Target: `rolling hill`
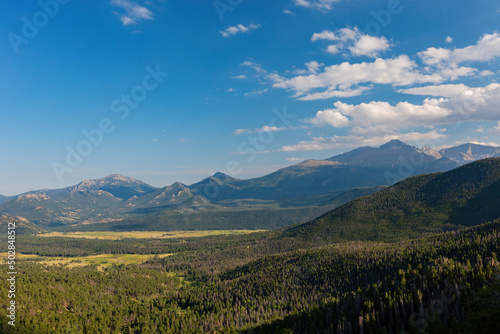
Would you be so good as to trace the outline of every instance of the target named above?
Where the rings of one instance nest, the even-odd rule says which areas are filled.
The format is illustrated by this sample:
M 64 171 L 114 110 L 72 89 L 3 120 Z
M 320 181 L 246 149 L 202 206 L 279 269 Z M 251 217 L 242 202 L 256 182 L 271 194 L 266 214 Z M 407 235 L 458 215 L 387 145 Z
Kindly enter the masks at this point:
M 462 166 L 451 171 L 411 177 L 379 192 L 368 196 L 356 199 L 307 223 L 289 228 L 283 232 L 283 235 L 322 242 L 327 242 L 351 240 L 365 240 L 392 241 L 404 238 L 420 236 L 430 232 L 437 232 L 457 229 L 461 227 L 475 225 L 500 218 L 500 158 L 490 158 Z

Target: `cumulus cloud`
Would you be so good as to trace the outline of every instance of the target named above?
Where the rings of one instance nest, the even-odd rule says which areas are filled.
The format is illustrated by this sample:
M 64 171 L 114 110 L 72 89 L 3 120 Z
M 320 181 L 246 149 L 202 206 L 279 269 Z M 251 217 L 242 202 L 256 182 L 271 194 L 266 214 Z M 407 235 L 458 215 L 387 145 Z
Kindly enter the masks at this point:
M 377 57 L 380 52 L 388 50 L 390 48 L 390 44 L 388 40 L 384 36 L 380 37 L 375 37 L 367 35 L 361 35 L 360 38 L 355 41 L 353 46 L 348 47 L 352 55 L 358 56 L 362 56 Z
M 261 74 L 265 74 L 268 72 L 264 69 L 263 69 L 261 65 L 255 62 L 248 60 L 249 61 L 245 61 L 240 65 L 243 66 L 244 66 L 252 68 L 258 73 Z
M 401 89 L 397 92 L 401 93 L 413 95 L 420 95 L 440 97 L 453 97 L 458 95 L 464 92 L 470 88 L 463 84 L 447 84 L 445 85 L 432 85 L 428 86 L 411 88 L 407 89 Z
M 281 127 L 271 126 L 266 125 L 261 128 L 253 129 L 255 130 L 247 129 L 238 129 L 234 131 L 233 132 L 234 135 L 246 134 L 250 134 L 262 132 L 274 132 L 281 131 L 286 129 L 285 127 Z
M 316 74 L 324 65 L 323 63 L 319 63 L 316 61 L 310 61 L 305 64 L 308 72 Z
M 500 56 L 500 34 L 496 32 L 491 34 L 486 34 L 481 37 L 476 44 L 468 46 L 464 48 L 456 48 L 452 50 L 448 49 L 431 47 L 426 50 L 417 54 L 421 57 L 425 64 L 430 65 L 455 66 L 461 63 L 471 61 L 477 61 L 482 62 L 489 61 Z
M 291 158 L 287 158 L 286 160 L 292 162 L 301 162 L 305 160 L 306 159 L 301 158 L 289 157 Z
M 246 79 L 246 75 L 240 75 L 231 77 L 233 79 L 237 79 L 241 80 Z
M 312 93 L 302 96 L 298 97 L 298 100 L 305 101 L 317 100 L 322 99 L 328 99 L 334 97 L 343 98 L 348 97 L 359 96 L 364 92 L 370 89 L 370 87 L 360 87 L 356 89 L 338 90 L 327 90 L 319 92 Z
M 371 146 L 383 144 L 391 140 L 396 139 L 404 141 L 420 141 L 440 139 L 446 137 L 446 136 L 435 131 L 431 131 L 425 133 L 413 132 L 398 134 L 375 136 L 369 136 L 365 137 L 356 135 L 336 136 L 328 137 L 316 137 L 309 141 L 302 141 L 294 145 L 283 146 L 280 150 L 285 152 L 306 151 L 322 150 L 349 147 Z
M 434 100 L 426 100 L 423 105 L 416 105 L 406 102 L 401 102 L 393 106 L 389 102 L 376 101 L 354 105 L 343 103 L 339 101 L 334 104 L 335 108 L 318 111 L 314 118 L 305 120 L 307 122 L 317 126 L 323 126 L 327 125 L 335 127 L 366 127 L 389 124 L 394 128 L 402 128 L 414 125 L 430 125 L 450 115 L 450 111 L 444 108 L 440 107 L 438 101 Z
M 285 78 L 275 73 L 267 77 L 273 82 L 273 88 L 280 88 L 290 90 L 295 92 L 297 97 L 304 95 L 312 90 L 323 89 L 331 90 L 340 89 L 345 90 L 352 86 L 364 83 L 389 84 L 396 86 L 403 86 L 418 83 L 440 83 L 445 79 L 443 74 L 434 73 L 426 74 L 418 70 L 418 65 L 406 55 L 402 55 L 391 59 L 383 59 L 379 58 L 372 62 L 353 63 L 346 62 L 339 64 L 325 67 L 321 73 L 305 75 L 301 75 L 290 78 Z
M 142 21 L 149 20 L 153 20 L 153 14 L 148 8 L 141 6 L 134 1 L 126 0 L 111 0 L 110 5 L 120 8 L 126 13 L 120 15 L 120 19 L 124 26 L 130 25 L 134 25 Z
M 294 5 L 321 11 L 328 11 L 332 9 L 333 7 L 333 3 L 340 1 L 338 0 L 294 0 Z
M 230 26 L 224 30 L 220 32 L 223 37 L 229 37 L 235 35 L 239 33 L 247 33 L 251 31 L 260 27 L 260 25 L 252 24 L 245 26 L 241 24 L 239 24 L 235 26 Z
M 436 124 L 450 124 L 459 121 L 487 121 L 500 120 L 500 84 L 494 83 L 485 87 L 469 88 L 452 98 L 428 98 L 420 105 L 404 102 L 400 102 L 394 105 L 387 102 L 377 101 L 355 105 L 338 102 L 334 103 L 335 108 L 318 111 L 314 118 L 303 120 L 317 126 L 332 126 L 337 128 L 348 127 L 360 127 L 365 128 L 383 125 L 393 130 L 403 129 L 414 126 L 432 126 Z
M 476 44 L 460 49 L 430 48 L 419 53 L 413 58 L 404 54 L 390 58 L 378 58 L 372 61 L 356 63 L 346 62 L 328 66 L 319 66 L 313 67 L 306 65 L 306 69 L 297 69 L 287 72 L 283 75 L 274 72 L 267 75 L 274 87 L 291 91 L 296 99 L 309 100 L 352 96 L 363 93 L 359 89 L 359 85 L 371 85 L 378 84 L 398 87 L 422 84 L 431 84 L 426 88 L 400 88 L 400 92 L 410 94 L 449 97 L 461 92 L 464 87 L 460 85 L 441 85 L 447 81 L 454 81 L 465 77 L 494 75 L 492 71 L 486 70 L 480 71 L 476 68 L 461 65 L 466 62 L 480 62 L 489 61 L 500 55 L 500 34 L 494 33 L 482 36 Z M 380 38 L 363 35 L 356 29 L 344 28 L 336 31 L 325 30 L 312 35 L 311 40 L 316 41 L 326 40 L 339 42 L 328 47 L 327 51 L 334 53 L 346 51 L 356 55 L 375 55 L 381 42 Z M 343 96 L 340 91 L 347 92 Z M 313 60 L 310 64 L 317 64 Z M 289 73 L 295 74 L 290 77 Z M 437 89 L 432 92 L 433 87 Z
M 314 42 L 320 40 L 326 40 L 344 42 L 355 39 L 357 35 L 360 34 L 357 28 L 352 29 L 348 28 L 342 28 L 333 32 L 329 30 L 325 30 L 319 33 L 314 33 L 311 38 L 311 41 Z
M 390 49 L 391 45 L 385 36 L 377 37 L 371 36 L 361 33 L 357 27 L 352 28 L 345 28 L 339 29 L 334 32 L 327 30 L 325 30 L 319 33 L 314 33 L 310 40 L 314 42 L 320 40 L 336 41 L 337 43 L 327 47 L 326 52 L 334 54 L 340 53 L 343 50 L 348 50 L 353 56 L 362 56 L 377 57 L 379 53 Z
M 469 143 L 483 146 L 487 146 L 500 147 L 497 143 L 493 142 L 492 141 L 488 142 L 473 140 L 470 140 L 466 141 L 457 141 L 456 140 L 455 145 L 469 144 Z
M 414 127 L 432 128 L 438 124 L 455 124 L 459 122 L 494 121 L 500 121 L 500 88 L 500 84 L 494 83 L 484 87 L 468 88 L 450 98 L 426 98 L 422 104 L 414 104 L 407 102 L 401 102 L 394 104 L 381 101 L 375 101 L 355 105 L 338 102 L 334 103 L 334 108 L 318 111 L 313 118 L 305 119 L 303 121 L 318 127 L 346 128 L 347 134 L 343 136 L 321 137 L 314 137 L 310 140 L 302 141 L 297 144 L 282 147 L 281 151 L 296 151 L 319 150 L 367 145 L 377 145 L 392 139 L 399 139 L 405 141 L 420 141 L 446 138 L 445 129 L 433 130 L 426 132 L 411 131 Z M 500 122 L 496 130 L 500 131 Z
M 264 89 L 260 90 L 258 89 L 254 89 L 256 90 L 253 90 L 244 94 L 245 97 L 248 97 L 261 95 L 268 92 L 268 89 Z

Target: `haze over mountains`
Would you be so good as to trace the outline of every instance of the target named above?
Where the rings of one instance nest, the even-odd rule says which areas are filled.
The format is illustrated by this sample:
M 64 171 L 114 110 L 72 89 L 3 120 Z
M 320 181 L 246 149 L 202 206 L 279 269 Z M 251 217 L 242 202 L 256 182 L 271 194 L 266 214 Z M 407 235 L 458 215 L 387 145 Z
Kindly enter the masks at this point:
M 450 170 L 468 162 L 500 154 L 500 148 L 468 144 L 437 151 L 427 148 L 417 149 L 398 140 L 393 140 L 377 148 L 364 147 L 323 160 L 308 160 L 254 179 L 240 180 L 220 172 L 190 186 L 177 182 L 167 187 L 157 188 L 136 179 L 116 174 L 95 180 L 86 180 L 77 185 L 61 189 L 50 189 L 34 191 L 11 197 L 0 196 L 0 212 L 26 218 L 41 226 L 51 227 L 79 223 L 100 223 L 126 219 L 140 219 L 134 224 L 140 224 L 148 219 L 168 223 L 167 216 L 178 221 L 182 215 L 191 214 L 211 214 L 212 220 L 229 219 L 228 214 L 237 212 L 239 218 L 249 215 L 262 228 L 269 217 L 265 215 L 256 219 L 255 210 L 272 210 L 272 214 L 283 215 L 283 220 L 289 220 L 291 210 L 301 209 L 292 213 L 296 218 L 288 223 L 294 223 L 311 219 L 359 196 L 367 195 L 414 175 Z

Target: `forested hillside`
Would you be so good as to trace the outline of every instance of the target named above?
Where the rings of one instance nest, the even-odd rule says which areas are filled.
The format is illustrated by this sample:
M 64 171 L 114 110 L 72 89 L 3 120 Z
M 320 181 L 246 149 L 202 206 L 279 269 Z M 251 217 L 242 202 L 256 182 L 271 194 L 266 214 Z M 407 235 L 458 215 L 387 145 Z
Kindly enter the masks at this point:
M 46 230 L 38 226 L 33 223 L 22 217 L 13 216 L 5 214 L 0 214 L 0 231 L 7 231 L 10 223 L 11 227 L 15 228 L 16 234 L 27 235 L 32 235 L 45 232 Z M 4 232 L 6 233 L 1 235 L 5 235 L 8 233 Z
M 183 260 L 190 252 L 163 258 L 152 259 L 142 265 L 109 267 L 100 272 L 97 267 L 69 268 L 65 266 L 50 266 L 34 260 L 23 260 L 19 263 L 18 320 L 16 329 L 3 325 L 3 333 L 208 333 L 420 333 L 463 333 L 467 327 L 470 333 L 493 333 L 499 329 L 499 323 L 494 321 L 499 315 L 497 295 L 490 296 L 489 291 L 499 291 L 495 281 L 498 274 L 497 255 L 500 251 L 500 221 L 462 230 L 394 244 L 356 242 L 278 253 L 269 250 L 268 254 L 241 265 L 230 257 L 219 259 L 240 244 L 193 250 L 190 261 Z M 261 246 L 250 238 L 246 243 L 250 253 Z M 5 301 L 1 302 L 0 318 L 5 319 Z M 7 294 L 6 287 L 1 285 L 0 294 Z M 480 311 L 489 306 L 488 312 Z
M 491 158 L 471 163 L 448 172 L 423 175 L 411 177 L 393 186 L 371 195 L 354 200 L 347 204 L 305 224 L 293 227 L 285 231 L 283 235 L 321 242 L 327 242 L 353 240 L 366 240 L 393 241 L 439 231 L 455 230 L 461 227 L 474 225 L 500 218 L 500 158 Z

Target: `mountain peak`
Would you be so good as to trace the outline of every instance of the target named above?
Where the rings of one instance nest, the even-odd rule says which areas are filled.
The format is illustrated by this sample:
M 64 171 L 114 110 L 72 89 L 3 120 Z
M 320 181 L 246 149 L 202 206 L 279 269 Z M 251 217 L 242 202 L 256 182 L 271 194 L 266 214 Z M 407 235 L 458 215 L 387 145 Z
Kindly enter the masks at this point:
M 398 149 L 404 147 L 411 147 L 411 146 L 397 139 L 394 139 L 384 144 L 379 147 L 381 149 Z
M 145 183 L 139 180 L 119 174 L 112 174 L 102 178 L 85 180 L 77 185 L 68 188 L 68 192 L 81 191 L 91 191 L 102 190 L 109 193 L 114 196 L 123 199 L 127 199 L 135 195 L 140 195 L 156 189 L 156 188 Z
M 223 181 L 233 180 L 234 178 L 222 172 L 218 172 L 214 174 L 210 177 Z
M 139 182 L 139 181 L 133 178 L 120 174 L 111 174 L 107 176 L 101 179 L 104 180 L 114 180 L 126 182 L 134 182 L 132 183 Z
M 429 147 L 425 146 L 418 150 L 418 151 L 425 154 L 432 156 L 437 159 L 440 159 L 444 157 L 437 151 Z

